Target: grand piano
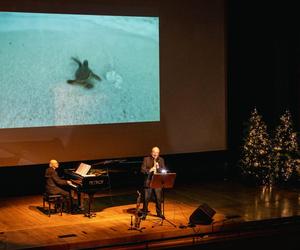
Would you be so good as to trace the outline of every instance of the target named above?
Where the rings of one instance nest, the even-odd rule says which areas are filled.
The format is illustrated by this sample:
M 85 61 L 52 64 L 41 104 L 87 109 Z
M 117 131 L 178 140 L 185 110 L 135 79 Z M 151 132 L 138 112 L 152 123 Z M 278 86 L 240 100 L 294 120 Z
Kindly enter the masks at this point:
M 138 163 L 138 166 L 140 166 L 140 161 L 129 162 L 125 160 L 106 160 L 89 165 L 81 163 L 77 169 L 64 169 L 64 175 L 65 179 L 71 180 L 72 184 L 71 188 L 77 193 L 78 201 L 78 207 L 82 207 L 81 200 L 81 194 L 88 194 L 88 207 L 84 210 L 86 210 L 85 215 L 90 218 L 97 215 L 92 211 L 92 207 L 94 203 L 94 197 L 95 193 L 104 191 L 111 192 L 111 176 L 116 174 L 121 175 L 123 172 L 123 175 L 129 173 L 128 169 L 125 169 L 124 166 L 132 165 L 134 163 Z

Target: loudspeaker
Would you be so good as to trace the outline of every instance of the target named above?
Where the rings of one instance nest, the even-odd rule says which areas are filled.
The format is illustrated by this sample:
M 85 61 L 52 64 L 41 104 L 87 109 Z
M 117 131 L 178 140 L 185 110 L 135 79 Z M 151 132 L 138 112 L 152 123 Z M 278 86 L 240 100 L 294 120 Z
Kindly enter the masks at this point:
M 205 203 L 203 203 L 192 213 L 189 219 L 189 225 L 206 224 L 210 224 L 212 223 L 213 219 L 212 219 L 216 211 L 209 206 Z

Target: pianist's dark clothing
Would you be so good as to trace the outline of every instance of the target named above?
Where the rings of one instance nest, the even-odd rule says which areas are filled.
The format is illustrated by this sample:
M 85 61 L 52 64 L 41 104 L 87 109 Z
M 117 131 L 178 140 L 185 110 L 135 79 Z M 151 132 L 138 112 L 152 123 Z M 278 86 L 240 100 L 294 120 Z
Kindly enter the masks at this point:
M 55 169 L 51 167 L 48 167 L 45 173 L 46 183 L 45 191 L 50 194 L 61 194 L 65 196 L 65 197 L 69 196 L 69 192 L 68 192 L 61 187 L 64 186 L 68 185 L 67 181 L 59 177 Z
M 161 204 L 162 200 L 162 192 L 161 188 L 153 189 L 149 187 L 153 175 L 154 174 L 149 172 L 150 170 L 154 165 L 154 159 L 152 156 L 148 156 L 144 158 L 141 168 L 141 171 L 144 176 L 144 195 L 143 212 L 146 216 L 148 209 L 148 204 L 152 194 L 153 192 L 154 196 L 156 205 L 156 211 L 158 216 L 162 216 Z M 165 166 L 164 160 L 161 156 L 155 161 L 158 163 L 159 167 L 157 172 L 159 173 Z

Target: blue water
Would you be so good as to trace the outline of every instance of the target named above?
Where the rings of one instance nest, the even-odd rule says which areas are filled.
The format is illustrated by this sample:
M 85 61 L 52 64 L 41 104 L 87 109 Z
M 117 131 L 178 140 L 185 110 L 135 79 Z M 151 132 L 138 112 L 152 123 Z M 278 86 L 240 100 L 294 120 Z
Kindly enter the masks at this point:
M 160 121 L 159 97 L 159 47 L 158 18 L 154 17 L 91 16 L 85 15 L 74 15 L 11 13 L 0 12 L 0 128 L 8 128 L 94 124 Z M 80 85 L 67 84 L 66 80 L 73 79 L 78 66 L 70 57 L 75 57 L 82 61 L 88 60 L 90 69 L 102 78 L 101 82 L 94 79 L 88 80 L 95 87 L 88 89 Z

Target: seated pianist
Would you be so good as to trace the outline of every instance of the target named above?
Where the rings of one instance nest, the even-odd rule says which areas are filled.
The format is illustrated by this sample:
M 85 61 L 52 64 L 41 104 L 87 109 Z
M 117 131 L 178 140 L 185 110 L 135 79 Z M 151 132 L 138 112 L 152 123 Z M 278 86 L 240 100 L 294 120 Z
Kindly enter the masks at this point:
M 71 210 L 71 206 L 72 200 L 71 193 L 67 190 L 69 190 L 67 186 L 72 185 L 72 182 L 68 180 L 65 180 L 59 177 L 56 171 L 56 170 L 59 166 L 59 164 L 57 160 L 53 159 L 49 161 L 49 166 L 46 170 L 45 175 L 46 181 L 45 186 L 45 190 L 47 194 L 58 194 L 62 195 L 66 204 L 66 208 L 69 212 Z

